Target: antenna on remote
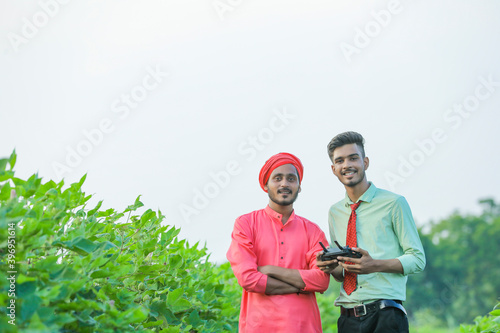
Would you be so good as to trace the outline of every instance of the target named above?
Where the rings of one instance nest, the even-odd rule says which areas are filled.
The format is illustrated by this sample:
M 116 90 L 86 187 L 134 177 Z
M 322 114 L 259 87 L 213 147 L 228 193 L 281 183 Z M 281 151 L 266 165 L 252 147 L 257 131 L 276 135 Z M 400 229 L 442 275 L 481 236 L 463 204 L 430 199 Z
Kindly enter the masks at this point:
M 325 252 L 327 251 L 327 248 L 325 247 L 321 241 L 318 243 L 321 245 Z
M 334 241 L 336 245 L 337 245 L 340 250 L 344 250 L 343 249 L 337 241 L 336 240 Z

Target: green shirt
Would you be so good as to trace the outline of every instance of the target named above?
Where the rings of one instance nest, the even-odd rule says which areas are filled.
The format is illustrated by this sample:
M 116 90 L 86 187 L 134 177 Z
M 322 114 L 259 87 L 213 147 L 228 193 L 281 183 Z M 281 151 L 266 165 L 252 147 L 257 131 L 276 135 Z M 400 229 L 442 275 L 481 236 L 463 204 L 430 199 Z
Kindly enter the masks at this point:
M 401 262 L 404 274 L 390 273 L 375 273 L 358 275 L 357 289 L 348 296 L 341 285 L 340 294 L 334 304 L 350 308 L 356 305 L 367 303 L 380 299 L 406 300 L 406 289 L 407 275 L 419 272 L 424 269 L 426 261 L 423 247 L 407 201 L 403 196 L 378 188 L 370 182 L 369 189 L 357 200 L 362 202 L 356 211 L 357 217 L 356 223 L 357 239 L 357 247 L 368 251 L 371 257 L 375 259 L 392 259 L 396 258 Z M 343 247 L 346 242 L 347 225 L 351 211 L 350 204 L 353 204 L 346 193 L 346 198 L 331 206 L 329 213 L 329 226 L 332 243 L 336 239 Z

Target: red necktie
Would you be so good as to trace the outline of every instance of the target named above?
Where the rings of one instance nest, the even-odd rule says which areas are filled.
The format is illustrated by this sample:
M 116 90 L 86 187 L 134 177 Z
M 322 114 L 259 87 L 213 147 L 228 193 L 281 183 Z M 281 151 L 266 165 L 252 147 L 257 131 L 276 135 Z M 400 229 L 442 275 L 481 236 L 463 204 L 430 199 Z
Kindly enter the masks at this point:
M 352 210 L 349 218 L 347 230 L 346 245 L 350 247 L 357 247 L 356 222 L 356 210 L 362 201 L 357 202 L 357 203 L 350 205 Z M 357 274 L 346 271 L 344 275 L 344 281 L 343 285 L 344 289 L 349 296 L 356 288 Z M 347 262 L 349 264 L 353 263 Z

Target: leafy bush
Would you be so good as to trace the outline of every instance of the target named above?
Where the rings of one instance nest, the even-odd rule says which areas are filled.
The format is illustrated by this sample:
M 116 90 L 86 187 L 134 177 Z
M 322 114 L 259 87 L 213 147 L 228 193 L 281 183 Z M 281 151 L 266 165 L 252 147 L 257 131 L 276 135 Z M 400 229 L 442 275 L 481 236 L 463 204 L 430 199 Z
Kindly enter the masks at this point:
M 216 268 L 208 259 L 206 248 L 200 248 L 176 237 L 181 229 L 161 224 L 164 218 L 160 211 L 156 212 L 149 209 L 140 215 L 134 213 L 143 205 L 138 197 L 134 204 L 119 212 L 114 209 L 101 210 L 102 201 L 90 210 L 87 205 L 92 195 L 86 195 L 81 189 L 86 177 L 64 189 L 64 182 L 43 181 L 36 174 L 25 180 L 15 177 L 13 169 L 17 158 L 15 152 L 7 159 L 0 159 L 0 332 L 11 332 L 19 330 L 26 332 L 127 332 L 131 331 L 152 332 L 210 332 L 235 331 L 237 326 L 236 308 L 230 304 L 238 295 L 226 298 L 221 280 L 226 278 L 227 267 Z M 15 271 L 15 298 L 8 278 Z M 6 308 L 15 301 L 15 314 Z
M 224 282 L 224 289 L 223 293 L 227 296 L 226 302 L 223 304 L 221 313 L 223 317 L 227 318 L 231 318 L 234 322 L 233 328 L 236 333 L 238 326 L 238 322 L 240 310 L 240 306 L 242 294 L 242 289 L 234 275 L 229 262 L 225 262 L 214 269 L 219 279 L 218 280 Z
M 474 325 L 460 325 L 460 333 L 491 333 L 500 332 L 500 303 L 498 303 L 493 310 L 487 316 L 477 317 Z
M 316 297 L 317 301 L 320 312 L 323 331 L 326 332 L 337 332 L 337 321 L 340 315 L 340 308 L 334 305 L 335 300 L 339 294 L 340 283 L 335 281 L 332 276 L 330 280 L 330 285 L 327 291 L 323 294 L 316 293 Z
M 475 324 L 473 325 L 460 325 L 460 333 L 491 333 L 500 332 L 500 303 L 498 303 L 492 311 L 486 316 L 478 317 L 474 320 Z

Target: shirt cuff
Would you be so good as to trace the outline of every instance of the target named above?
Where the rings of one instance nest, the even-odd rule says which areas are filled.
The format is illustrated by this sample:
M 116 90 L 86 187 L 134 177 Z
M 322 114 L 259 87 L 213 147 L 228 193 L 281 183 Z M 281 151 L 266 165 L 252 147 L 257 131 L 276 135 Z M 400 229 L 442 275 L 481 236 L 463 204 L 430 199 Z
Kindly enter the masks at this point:
M 414 272 L 413 266 L 413 258 L 407 255 L 403 255 L 397 258 L 400 262 L 403 268 L 403 275 L 408 275 Z
M 300 289 L 300 291 L 304 291 L 306 292 L 311 291 L 307 288 L 309 287 L 308 282 L 308 280 L 306 276 L 304 276 L 304 271 L 299 269 L 298 271 L 305 285 L 304 288 Z
M 266 290 L 267 284 L 268 276 L 264 274 L 262 274 L 262 275 L 255 286 L 255 292 L 264 294 Z
M 310 292 L 324 292 L 328 288 L 329 280 L 330 279 L 328 274 L 324 273 L 318 269 L 317 272 L 313 272 L 313 270 L 302 270 L 298 269 L 299 273 L 305 285 L 305 287 L 301 289 L 301 291 Z

